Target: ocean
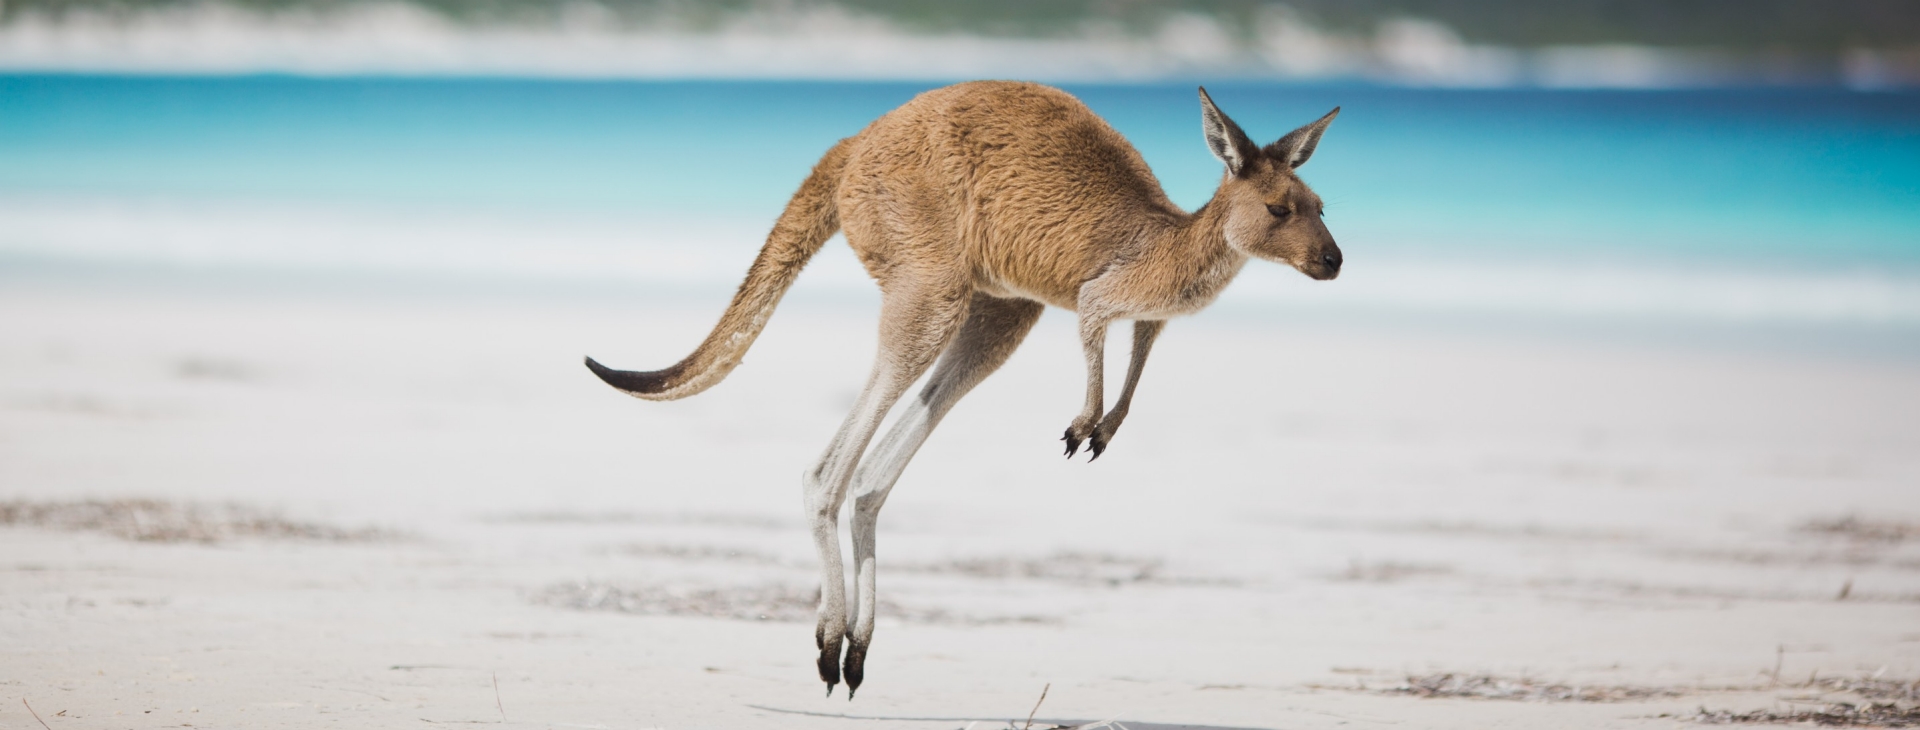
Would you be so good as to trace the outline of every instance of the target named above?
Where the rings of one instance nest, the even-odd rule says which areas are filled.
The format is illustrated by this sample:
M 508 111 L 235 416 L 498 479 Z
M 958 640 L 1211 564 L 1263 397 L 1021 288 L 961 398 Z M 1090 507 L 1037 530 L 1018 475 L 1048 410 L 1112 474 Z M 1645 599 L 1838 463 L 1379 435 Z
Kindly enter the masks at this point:
M 110 270 L 125 276 L 414 278 L 722 293 L 739 277 L 786 199 L 824 149 L 933 84 L 804 82 L 110 76 L 0 75 L 0 280 L 18 283 Z M 1672 90 L 1439 90 L 1360 85 L 1210 85 L 1222 109 L 1264 142 L 1339 106 L 1344 110 L 1301 175 L 1329 202 L 1327 221 L 1349 259 L 1341 280 L 1324 285 L 1272 266 L 1252 266 L 1222 302 L 1249 311 L 1297 311 L 1879 328 L 1903 339 L 1920 327 L 1920 94 L 1811 88 Z M 1191 209 L 1205 202 L 1222 172 L 1201 141 L 1194 84 L 1067 85 L 1138 147 L 1176 202 Z M 821 263 L 817 288 L 869 287 L 849 256 Z

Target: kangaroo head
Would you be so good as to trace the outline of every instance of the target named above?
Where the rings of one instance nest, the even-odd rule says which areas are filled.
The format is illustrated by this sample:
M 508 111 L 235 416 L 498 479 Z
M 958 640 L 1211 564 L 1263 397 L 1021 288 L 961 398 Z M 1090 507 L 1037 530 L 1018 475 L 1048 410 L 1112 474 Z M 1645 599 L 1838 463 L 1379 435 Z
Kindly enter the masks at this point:
M 1264 147 L 1256 146 L 1236 124 L 1218 109 L 1203 88 L 1199 90 L 1205 138 L 1212 153 L 1226 164 L 1227 173 L 1211 204 L 1224 206 L 1224 234 L 1228 245 L 1248 255 L 1290 265 L 1314 279 L 1332 279 L 1338 275 L 1342 262 L 1342 253 L 1322 220 L 1322 201 L 1294 172 L 1311 157 L 1324 131 L 1339 112 L 1339 108 Z

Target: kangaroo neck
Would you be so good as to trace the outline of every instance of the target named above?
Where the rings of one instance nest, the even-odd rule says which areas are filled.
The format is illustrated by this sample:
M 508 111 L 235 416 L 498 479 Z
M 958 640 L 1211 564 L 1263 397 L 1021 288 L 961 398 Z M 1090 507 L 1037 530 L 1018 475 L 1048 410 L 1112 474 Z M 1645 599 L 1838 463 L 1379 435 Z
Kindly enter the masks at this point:
M 1248 257 L 1235 249 L 1227 242 L 1226 231 L 1227 216 L 1226 205 L 1220 201 L 1220 196 L 1217 191 L 1215 196 L 1197 210 L 1187 215 L 1171 230 L 1164 234 L 1170 244 L 1176 245 L 1191 255 L 1209 259 L 1220 258 L 1243 261 Z
M 1153 236 L 1152 248 L 1159 253 L 1159 265 L 1168 267 L 1169 282 L 1175 285 L 1173 308 L 1188 314 L 1210 304 L 1238 274 L 1250 257 L 1229 245 L 1226 235 L 1226 207 L 1216 192 L 1215 199 L 1190 214 L 1183 214 L 1171 220 Z

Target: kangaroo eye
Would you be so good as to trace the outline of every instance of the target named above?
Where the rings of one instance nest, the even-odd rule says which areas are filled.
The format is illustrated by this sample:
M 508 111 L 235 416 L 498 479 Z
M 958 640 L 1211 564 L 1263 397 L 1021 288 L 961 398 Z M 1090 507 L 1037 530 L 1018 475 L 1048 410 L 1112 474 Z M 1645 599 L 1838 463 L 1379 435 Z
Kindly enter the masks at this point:
M 1274 217 L 1283 219 L 1290 216 L 1293 211 L 1288 207 L 1281 205 L 1267 205 L 1267 209 Z

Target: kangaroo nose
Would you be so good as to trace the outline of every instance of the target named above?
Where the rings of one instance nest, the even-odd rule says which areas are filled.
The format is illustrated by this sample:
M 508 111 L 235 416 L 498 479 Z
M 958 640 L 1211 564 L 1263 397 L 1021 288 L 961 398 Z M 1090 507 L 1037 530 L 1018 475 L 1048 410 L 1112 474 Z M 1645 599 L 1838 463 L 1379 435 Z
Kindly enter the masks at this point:
M 1341 267 L 1342 263 L 1342 257 L 1338 252 L 1325 254 L 1322 258 L 1322 262 L 1330 268 L 1337 269 Z

